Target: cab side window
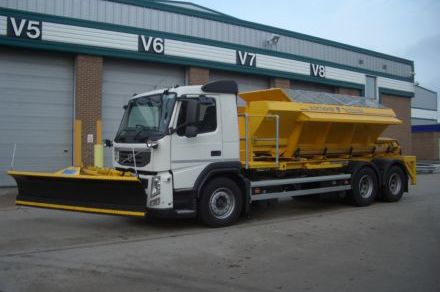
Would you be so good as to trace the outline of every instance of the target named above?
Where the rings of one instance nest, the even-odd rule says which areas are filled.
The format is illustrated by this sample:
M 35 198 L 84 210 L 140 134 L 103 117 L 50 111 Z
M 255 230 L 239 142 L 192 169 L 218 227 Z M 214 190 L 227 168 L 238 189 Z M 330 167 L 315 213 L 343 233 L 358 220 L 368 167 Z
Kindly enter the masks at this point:
M 200 108 L 198 117 L 198 121 L 196 125 L 198 134 L 201 134 L 215 131 L 217 127 L 217 120 L 216 103 L 214 98 L 205 98 L 203 103 L 200 103 Z M 185 135 L 186 113 L 186 108 L 187 102 L 182 100 L 182 102 L 179 113 L 177 125 L 177 133 L 180 137 Z

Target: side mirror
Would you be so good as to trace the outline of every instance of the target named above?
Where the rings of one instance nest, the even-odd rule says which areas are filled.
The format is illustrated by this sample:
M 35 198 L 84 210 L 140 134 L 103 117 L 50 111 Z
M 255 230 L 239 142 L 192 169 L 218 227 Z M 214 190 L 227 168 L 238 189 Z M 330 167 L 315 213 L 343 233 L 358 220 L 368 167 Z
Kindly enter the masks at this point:
M 128 105 L 123 105 L 123 109 L 126 110 L 128 107 Z
M 198 128 L 195 126 L 188 125 L 190 126 L 186 126 L 185 131 L 185 136 L 188 138 L 192 138 L 197 136 L 197 135 Z
M 109 148 L 113 147 L 113 142 L 111 140 L 107 139 L 105 139 L 104 142 L 104 147 Z
M 200 105 L 198 100 L 194 99 L 190 99 L 187 101 L 186 116 L 186 125 L 192 125 L 198 122 L 199 113 L 200 109 Z

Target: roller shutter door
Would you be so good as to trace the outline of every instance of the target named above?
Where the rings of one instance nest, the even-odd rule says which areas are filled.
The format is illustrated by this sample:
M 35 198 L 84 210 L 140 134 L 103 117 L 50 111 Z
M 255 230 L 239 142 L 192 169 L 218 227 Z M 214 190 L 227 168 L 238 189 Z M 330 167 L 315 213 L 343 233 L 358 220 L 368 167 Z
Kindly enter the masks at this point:
M 16 144 L 15 169 L 33 171 L 54 171 L 72 165 L 73 90 L 73 57 L 37 51 L 31 51 L 8 48 L 0 48 L 0 186 L 15 186 L 15 181 L 4 173 L 10 168 L 14 144 Z
M 156 89 L 171 87 L 177 85 L 184 85 L 185 80 L 184 68 L 176 66 L 125 60 L 107 59 L 104 61 L 102 107 L 103 131 L 103 138 L 113 140 L 118 129 L 123 113 L 123 105 L 125 105 L 134 93 L 140 93 Z M 111 150 L 105 149 L 105 166 L 111 167 Z
M 231 80 L 235 80 L 237 83 L 239 88 L 239 92 L 250 91 L 254 90 L 270 88 L 270 83 L 269 78 L 260 76 L 243 74 L 231 72 L 221 71 L 210 71 L 210 81 L 224 80 L 228 79 Z M 240 106 L 244 103 L 240 98 L 238 102 Z
M 210 71 L 210 81 L 225 80 L 225 79 L 234 80 L 238 83 L 239 91 L 249 91 L 253 90 L 269 88 L 270 87 L 269 78 L 260 76 L 242 74 L 233 72 L 219 71 Z

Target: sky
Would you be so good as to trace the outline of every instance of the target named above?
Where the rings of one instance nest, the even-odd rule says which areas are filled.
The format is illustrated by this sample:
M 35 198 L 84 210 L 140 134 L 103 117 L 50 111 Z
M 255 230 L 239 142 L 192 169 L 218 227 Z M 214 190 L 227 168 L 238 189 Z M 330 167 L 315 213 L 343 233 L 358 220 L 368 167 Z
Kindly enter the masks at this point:
M 301 1 L 291 0 L 273 0 L 269 1 L 253 0 L 189 0 L 189 1 L 241 19 L 268 25 L 323 38 L 415 61 L 416 81 L 422 86 L 440 93 L 440 0 L 313 0 L 305 0 Z

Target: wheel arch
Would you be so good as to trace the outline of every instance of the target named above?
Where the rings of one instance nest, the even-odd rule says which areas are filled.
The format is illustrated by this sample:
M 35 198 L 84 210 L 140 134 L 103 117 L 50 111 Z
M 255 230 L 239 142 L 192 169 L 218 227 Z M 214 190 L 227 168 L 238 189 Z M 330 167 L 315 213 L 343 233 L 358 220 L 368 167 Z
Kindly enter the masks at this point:
M 382 177 L 379 169 L 375 163 L 366 161 L 352 161 L 348 164 L 347 169 L 347 170 L 354 178 L 354 176 L 358 170 L 365 166 L 368 167 L 372 168 L 376 175 L 378 183 L 378 185 L 382 185 Z
M 241 163 L 238 161 L 231 161 L 229 162 L 217 162 L 209 164 L 199 175 L 194 185 L 194 190 L 196 198 L 199 198 L 203 188 L 208 182 L 215 178 L 220 177 L 225 177 L 230 179 L 234 181 L 240 189 L 242 193 L 243 199 L 243 210 L 246 214 L 249 210 L 249 205 L 250 200 L 249 196 L 250 192 L 250 180 L 243 176 Z

